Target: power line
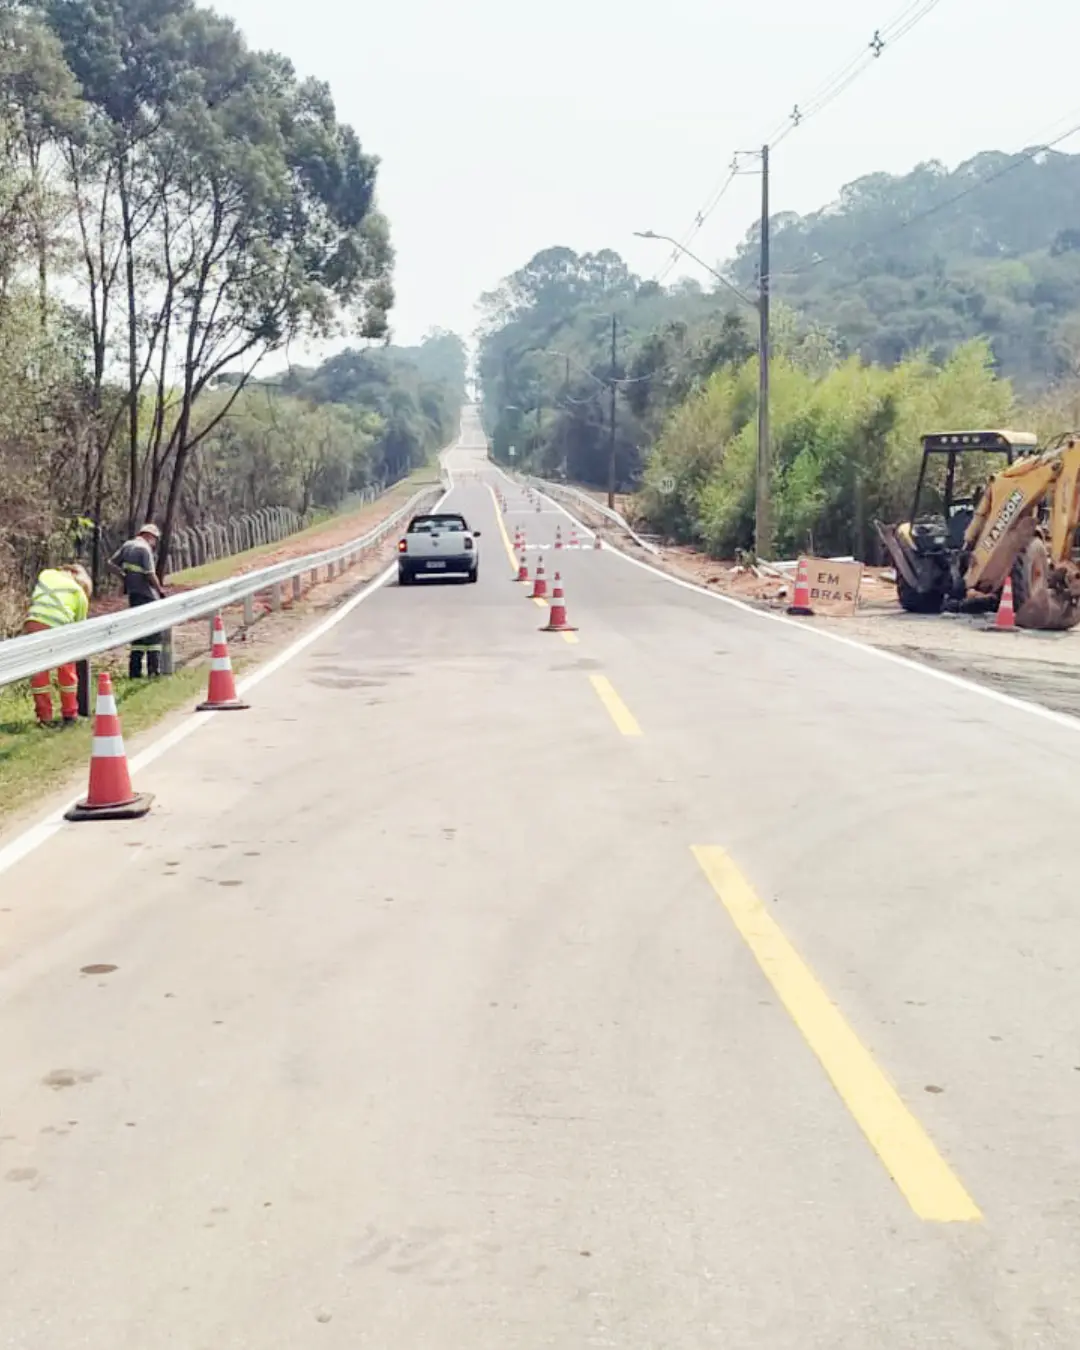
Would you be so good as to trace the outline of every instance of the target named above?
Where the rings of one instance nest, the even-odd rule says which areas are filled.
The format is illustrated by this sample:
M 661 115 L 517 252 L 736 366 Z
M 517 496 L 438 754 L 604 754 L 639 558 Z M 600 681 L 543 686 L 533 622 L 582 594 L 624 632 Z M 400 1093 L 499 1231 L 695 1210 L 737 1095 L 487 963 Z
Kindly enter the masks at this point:
M 904 8 L 885 25 L 875 30 L 869 42 L 811 94 L 802 104 L 796 103 L 791 111 L 762 142 L 774 148 L 797 128 L 822 111 L 837 98 L 871 65 L 879 58 L 887 47 L 896 43 L 940 4 L 942 0 L 909 0 Z M 681 249 L 692 242 L 740 173 L 737 153 L 732 162 L 729 174 L 696 214 L 694 220 L 680 240 L 680 248 L 675 249 L 655 278 L 659 284 L 664 281 L 681 257 Z
M 875 244 L 881 240 L 902 232 L 951 206 L 1026 164 L 1080 131 L 1080 122 L 1056 137 L 1016 155 L 1010 162 L 939 202 L 859 243 L 856 247 L 864 249 Z M 842 254 L 836 253 L 816 258 L 801 268 L 773 273 L 773 280 L 803 275 L 838 259 Z M 844 255 L 850 254 L 851 249 L 846 249 Z
M 879 58 L 888 46 L 896 43 L 939 4 L 941 0 L 911 0 L 906 9 L 882 28 L 875 30 L 870 42 L 811 95 L 793 108 L 792 113 L 776 129 L 768 140 L 771 148 L 775 148 L 795 129 L 825 109 L 837 98 L 868 68 Z

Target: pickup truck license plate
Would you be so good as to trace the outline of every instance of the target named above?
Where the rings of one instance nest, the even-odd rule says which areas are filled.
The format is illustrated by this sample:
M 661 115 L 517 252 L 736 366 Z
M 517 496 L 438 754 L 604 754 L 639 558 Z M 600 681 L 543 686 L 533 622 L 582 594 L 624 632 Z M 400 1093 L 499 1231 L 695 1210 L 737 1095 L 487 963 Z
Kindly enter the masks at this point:
M 445 561 L 428 561 L 426 566 L 430 569 L 445 569 L 446 565 Z

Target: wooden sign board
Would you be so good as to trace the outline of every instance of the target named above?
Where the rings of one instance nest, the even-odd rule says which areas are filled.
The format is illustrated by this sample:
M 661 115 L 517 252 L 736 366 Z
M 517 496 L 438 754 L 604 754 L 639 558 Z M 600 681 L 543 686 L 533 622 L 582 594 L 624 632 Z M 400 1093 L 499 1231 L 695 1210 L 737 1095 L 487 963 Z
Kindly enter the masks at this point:
M 825 559 L 807 558 L 809 585 L 809 607 L 817 614 L 835 617 L 849 617 L 854 615 L 858 602 L 863 570 L 862 564 L 857 562 L 838 562 Z

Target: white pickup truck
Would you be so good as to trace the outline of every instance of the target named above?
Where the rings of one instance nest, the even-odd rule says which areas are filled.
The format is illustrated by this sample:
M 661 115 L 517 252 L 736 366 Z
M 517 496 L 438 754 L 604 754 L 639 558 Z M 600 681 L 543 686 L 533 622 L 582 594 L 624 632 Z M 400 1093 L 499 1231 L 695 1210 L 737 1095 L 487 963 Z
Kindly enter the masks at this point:
M 436 513 L 413 517 L 398 546 L 398 580 L 400 585 L 411 585 L 419 575 L 464 575 L 468 582 L 474 583 L 478 580 L 479 553 L 476 541 L 480 535 L 480 530 L 470 530 L 463 516 L 455 513 Z

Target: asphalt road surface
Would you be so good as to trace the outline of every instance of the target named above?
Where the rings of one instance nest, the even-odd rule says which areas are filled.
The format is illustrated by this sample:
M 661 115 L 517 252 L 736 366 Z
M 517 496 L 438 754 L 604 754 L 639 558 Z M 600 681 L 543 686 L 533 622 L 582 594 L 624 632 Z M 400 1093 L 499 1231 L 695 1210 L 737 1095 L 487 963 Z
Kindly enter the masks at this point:
M 137 785 L 158 798 L 144 822 L 67 826 L 0 875 L 0 1346 L 31 1350 L 584 1350 L 998 1350 L 1080 1346 L 1080 919 L 1074 848 L 1080 739 L 1073 727 L 675 585 L 606 551 L 549 547 L 571 521 L 486 467 L 473 424 L 448 459 L 456 482 L 447 504 L 483 530 L 480 584 L 383 585 L 250 692 L 251 712 L 215 716 L 140 772 Z M 514 582 L 503 532 L 522 526 L 562 575 L 574 635 L 539 632 L 548 612 Z

